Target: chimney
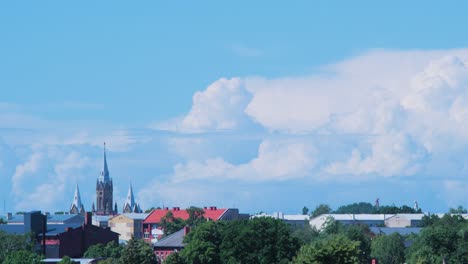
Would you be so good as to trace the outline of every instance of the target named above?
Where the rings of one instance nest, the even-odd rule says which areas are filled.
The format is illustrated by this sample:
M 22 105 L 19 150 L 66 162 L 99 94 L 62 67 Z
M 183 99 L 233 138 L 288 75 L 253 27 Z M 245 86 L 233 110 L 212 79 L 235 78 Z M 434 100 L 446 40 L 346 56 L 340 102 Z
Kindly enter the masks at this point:
M 188 226 L 184 226 L 184 238 L 190 231 L 190 227 Z
M 92 225 L 92 213 L 90 212 L 85 212 L 85 225 Z

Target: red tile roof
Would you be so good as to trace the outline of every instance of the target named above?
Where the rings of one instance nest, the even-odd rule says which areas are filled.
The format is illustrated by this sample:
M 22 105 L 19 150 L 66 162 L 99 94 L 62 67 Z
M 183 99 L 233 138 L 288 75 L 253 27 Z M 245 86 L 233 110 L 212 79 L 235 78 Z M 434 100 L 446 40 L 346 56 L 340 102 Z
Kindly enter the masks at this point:
M 172 212 L 173 216 L 176 218 L 181 218 L 185 220 L 189 219 L 189 215 L 187 211 L 183 209 L 174 208 L 170 209 L 166 208 L 167 209 L 156 209 L 151 212 L 146 218 L 143 223 L 158 223 L 162 220 L 160 219 L 165 216 L 168 212 Z M 229 209 L 219 209 L 215 207 L 206 207 L 208 208 L 204 208 L 204 213 L 205 211 L 204 217 L 213 220 L 219 220 L 219 218 Z

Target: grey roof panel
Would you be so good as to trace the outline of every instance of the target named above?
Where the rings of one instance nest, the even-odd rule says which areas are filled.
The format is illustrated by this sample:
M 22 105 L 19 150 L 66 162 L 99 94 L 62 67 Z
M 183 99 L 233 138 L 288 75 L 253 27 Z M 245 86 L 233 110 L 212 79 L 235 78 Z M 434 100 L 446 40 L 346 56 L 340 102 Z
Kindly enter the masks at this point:
M 184 237 L 184 229 L 182 229 L 160 240 L 154 244 L 154 247 L 178 247 L 182 248 L 186 245 L 183 243 Z

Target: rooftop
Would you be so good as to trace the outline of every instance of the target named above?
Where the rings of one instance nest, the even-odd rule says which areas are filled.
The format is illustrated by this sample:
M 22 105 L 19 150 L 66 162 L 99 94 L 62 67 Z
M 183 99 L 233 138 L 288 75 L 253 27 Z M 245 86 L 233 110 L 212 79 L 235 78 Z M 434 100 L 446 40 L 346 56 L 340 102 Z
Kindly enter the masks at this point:
M 184 228 L 160 240 L 154 244 L 154 247 L 159 247 L 178 248 L 182 248 L 186 245 L 183 243 L 184 235 L 185 237 L 185 232 Z
M 181 209 L 177 207 L 175 207 L 171 209 L 166 208 L 164 209 L 156 209 L 151 212 L 144 221 L 146 223 L 159 223 L 164 216 L 169 212 L 173 212 L 172 213 L 175 218 L 181 218 L 185 220 L 189 219 L 189 215 L 185 208 L 181 210 Z M 208 219 L 214 220 L 218 220 L 228 209 L 219 209 L 215 207 L 206 207 L 202 210 L 204 210 L 204 217 Z

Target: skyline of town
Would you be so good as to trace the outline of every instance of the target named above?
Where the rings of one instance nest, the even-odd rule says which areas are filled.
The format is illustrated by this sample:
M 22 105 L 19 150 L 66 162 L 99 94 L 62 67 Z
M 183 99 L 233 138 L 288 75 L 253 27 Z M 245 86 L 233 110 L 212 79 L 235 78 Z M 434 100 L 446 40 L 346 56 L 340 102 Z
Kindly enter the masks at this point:
M 160 207 L 214 206 L 239 209 L 248 213 L 283 211 L 290 214 L 325 203 L 333 207 L 360 201 L 373 203 L 379 197 L 382 204 L 411 205 L 416 201 L 425 212 L 446 212 L 451 207 L 468 206 L 468 38 L 464 33 L 468 18 L 464 13 L 468 3 L 426 5 L 422 12 L 420 3 L 400 1 L 384 4 L 367 1 L 356 3 L 301 1 L 291 3 L 255 1 L 176 3 L 145 2 L 137 5 L 106 0 L 98 3 L 32 2 L 25 6 L 10 0 L 0 4 L 0 89 L 0 190 L 1 211 L 66 211 L 72 202 L 76 184 L 80 187 L 82 201 L 88 212 L 96 198 L 95 182 L 102 170 L 103 143 L 107 142 L 107 155 L 110 176 L 113 180 L 113 200 L 121 211 L 130 183 L 141 208 Z

